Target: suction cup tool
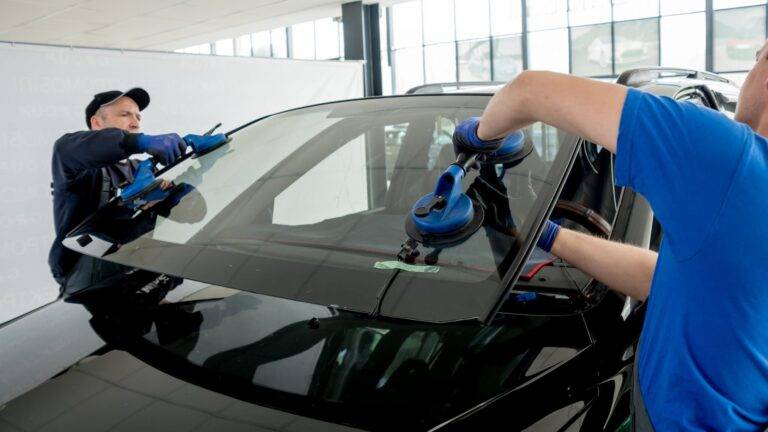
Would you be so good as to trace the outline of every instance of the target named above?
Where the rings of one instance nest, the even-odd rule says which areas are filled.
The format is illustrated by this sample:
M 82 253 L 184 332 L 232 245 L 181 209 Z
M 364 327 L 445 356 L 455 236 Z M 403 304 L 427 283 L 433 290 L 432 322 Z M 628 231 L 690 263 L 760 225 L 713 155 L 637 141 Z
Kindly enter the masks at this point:
M 159 187 L 162 181 L 156 178 L 153 171 L 154 163 L 150 158 L 139 163 L 134 177 L 134 181 L 129 185 L 120 190 L 120 197 L 125 203 L 130 203 L 137 200 L 141 201 L 142 197 L 146 196 Z
M 504 139 L 500 147 L 495 151 L 486 155 L 482 160 L 482 164 L 504 164 L 505 166 L 514 165 L 521 161 L 531 153 L 533 146 L 530 141 L 526 142 L 525 136 L 521 130 L 511 134 Z
M 453 164 L 443 173 L 438 181 L 435 192 L 424 196 L 415 203 L 406 221 L 406 233 L 413 239 L 427 246 L 437 246 L 446 247 L 462 241 L 470 236 L 482 225 L 483 217 L 483 211 L 481 207 L 462 192 L 461 180 L 466 173 L 460 166 Z
M 196 150 L 194 154 L 191 159 L 195 159 L 201 157 L 218 149 L 232 141 L 232 137 L 227 137 L 226 140 L 225 140 L 220 143 L 210 147 L 197 151 Z

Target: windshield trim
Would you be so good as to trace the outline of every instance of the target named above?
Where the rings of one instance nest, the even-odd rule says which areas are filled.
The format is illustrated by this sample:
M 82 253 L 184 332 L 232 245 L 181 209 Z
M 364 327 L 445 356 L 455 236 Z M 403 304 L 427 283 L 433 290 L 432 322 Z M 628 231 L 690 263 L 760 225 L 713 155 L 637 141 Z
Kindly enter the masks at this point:
M 516 260 L 511 264 L 510 269 L 515 269 L 507 273 L 502 281 L 504 287 L 503 294 L 499 297 L 497 302 L 490 313 L 485 317 L 484 322 L 489 325 L 505 302 L 508 294 L 513 289 L 521 274 L 524 266 L 523 265 L 533 251 L 535 247 L 537 239 L 541 236 L 543 229 L 559 198 L 565 185 L 567 179 L 575 163 L 578 152 L 584 144 L 584 140 L 576 136 L 569 134 L 569 140 L 577 140 L 577 144 L 573 146 L 572 153 L 569 158 L 565 169 L 562 170 L 561 178 L 555 184 L 557 185 L 550 201 L 547 205 L 540 207 L 538 211 L 527 220 L 526 225 L 532 221 L 536 224 L 536 229 L 529 228 L 527 232 L 529 233 L 523 244 L 521 252 L 517 254 Z

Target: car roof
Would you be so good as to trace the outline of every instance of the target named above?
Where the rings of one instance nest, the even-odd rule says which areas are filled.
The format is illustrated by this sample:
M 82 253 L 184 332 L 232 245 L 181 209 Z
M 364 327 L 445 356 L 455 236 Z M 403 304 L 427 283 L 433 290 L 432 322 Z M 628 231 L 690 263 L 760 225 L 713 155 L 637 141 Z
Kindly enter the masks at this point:
M 648 68 L 637 68 L 625 71 L 617 78 L 616 82 L 630 87 L 643 88 L 652 92 L 671 96 L 684 87 L 699 86 L 707 86 L 712 90 L 726 97 L 728 101 L 734 103 L 738 96 L 739 86 L 728 78 L 709 72 L 680 68 L 646 67 Z M 477 81 L 475 82 L 449 82 L 425 84 L 409 89 L 405 95 L 430 94 L 460 94 L 465 93 L 493 95 L 506 83 L 495 81 Z

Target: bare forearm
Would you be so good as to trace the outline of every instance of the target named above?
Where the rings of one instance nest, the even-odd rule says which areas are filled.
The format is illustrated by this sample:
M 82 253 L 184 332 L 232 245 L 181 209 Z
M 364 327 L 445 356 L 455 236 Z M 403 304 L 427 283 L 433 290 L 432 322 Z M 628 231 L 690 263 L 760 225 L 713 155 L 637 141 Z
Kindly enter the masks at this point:
M 616 142 L 621 112 L 626 94 L 626 87 L 552 72 L 527 71 L 522 73 L 496 93 L 484 111 L 477 133 L 481 139 L 497 138 L 524 127 L 536 121 L 540 121 L 580 136 L 605 147 L 615 153 Z
M 658 254 L 652 251 L 587 235 L 566 229 L 561 229 L 552 247 L 552 253 L 588 274 L 613 289 L 639 300 L 643 300 L 647 298 Z

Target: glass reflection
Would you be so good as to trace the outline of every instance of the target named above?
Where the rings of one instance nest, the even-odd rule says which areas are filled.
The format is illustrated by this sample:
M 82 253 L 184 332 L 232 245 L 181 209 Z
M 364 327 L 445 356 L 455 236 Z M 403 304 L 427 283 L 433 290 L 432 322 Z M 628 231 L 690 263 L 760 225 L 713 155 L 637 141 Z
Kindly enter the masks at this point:
M 613 63 L 613 50 L 610 24 L 602 24 L 598 25 L 572 28 L 571 31 L 572 70 L 574 74 L 585 76 L 608 76 L 612 75 Z
M 458 42 L 459 78 L 460 81 L 491 81 L 490 60 L 490 42 L 486 39 L 481 40 Z
M 618 22 L 614 24 L 614 38 L 615 72 L 619 74 L 628 69 L 640 67 L 655 66 L 659 65 L 659 20 L 655 18 L 651 19 L 622 22 Z
M 160 278 L 150 282 L 144 289 L 123 295 L 93 295 L 81 301 L 93 315 L 91 324 L 102 338 L 154 367 L 192 384 L 257 404 L 265 404 L 297 414 L 311 414 L 320 418 L 341 415 L 345 423 L 363 427 L 410 424 L 434 425 L 500 393 L 534 381 L 537 376 L 574 358 L 589 342 L 583 324 L 578 317 L 510 317 L 504 326 L 411 324 L 375 321 L 364 316 L 322 307 L 235 291 L 213 286 L 195 290 L 168 302 L 174 290 L 184 290 L 183 280 Z M 399 416 L 390 416 L 391 410 L 397 410 Z
M 494 81 L 509 81 L 522 71 L 523 67 L 522 50 L 522 36 L 513 36 L 502 38 L 493 38 L 493 51 L 494 55 L 493 64 Z
M 764 6 L 756 7 L 718 11 L 714 13 L 714 59 L 716 71 L 732 71 L 749 70 L 755 62 L 755 54 L 764 45 L 766 29 L 765 24 L 766 11 Z

